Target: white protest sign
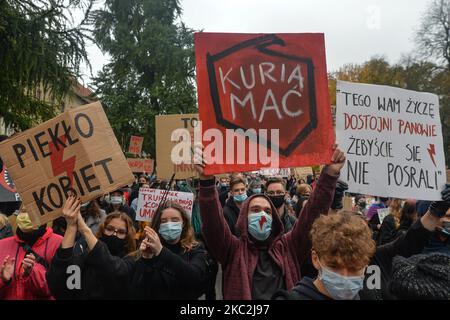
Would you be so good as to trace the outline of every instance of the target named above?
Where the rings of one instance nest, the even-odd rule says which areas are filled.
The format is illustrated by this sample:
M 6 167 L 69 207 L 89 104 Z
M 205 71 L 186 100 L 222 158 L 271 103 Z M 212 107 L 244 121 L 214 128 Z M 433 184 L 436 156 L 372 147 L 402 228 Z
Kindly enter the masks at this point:
M 164 195 L 168 191 L 164 190 L 145 188 L 141 188 L 139 191 L 138 206 L 137 205 L 136 221 L 151 221 Z M 194 196 L 192 193 L 175 191 L 169 191 L 167 195 L 166 200 L 170 200 L 175 202 L 179 204 L 187 213 L 189 217 L 191 217 L 194 200 L 193 198 Z
M 439 111 L 439 98 L 434 94 L 411 91 L 387 86 L 360 84 L 337 81 L 337 109 L 336 120 L 337 140 L 341 149 L 346 153 L 347 161 L 342 173 L 341 178 L 349 184 L 349 192 L 374 195 L 385 197 L 410 198 L 425 200 L 441 200 L 441 191 L 444 187 L 446 178 L 445 171 L 445 163 L 441 125 Z
M 260 170 L 259 171 L 260 175 L 267 176 L 275 176 L 288 177 L 290 174 L 291 173 L 289 168 L 265 168 Z
M 379 218 L 380 224 L 382 224 L 386 216 L 387 217 L 390 213 L 390 209 L 388 208 L 383 208 L 381 209 L 377 209 L 378 216 Z

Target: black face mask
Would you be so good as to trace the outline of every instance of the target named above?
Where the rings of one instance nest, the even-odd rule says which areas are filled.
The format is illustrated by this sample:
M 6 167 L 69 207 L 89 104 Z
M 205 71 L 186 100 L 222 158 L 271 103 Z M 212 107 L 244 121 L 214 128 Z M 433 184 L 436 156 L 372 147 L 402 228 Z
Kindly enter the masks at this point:
M 285 200 L 285 196 L 283 195 L 279 195 L 277 196 L 269 196 L 270 199 L 276 208 L 278 209 L 284 204 Z
M 32 246 L 36 243 L 39 238 L 43 236 L 46 232 L 46 225 L 42 225 L 36 230 L 34 230 L 30 232 L 24 232 L 19 228 L 16 229 L 16 233 L 19 238 L 20 239 L 25 242 L 29 245 Z
M 100 240 L 106 244 L 111 254 L 115 256 L 122 257 L 126 255 L 127 253 L 126 249 L 126 245 L 127 243 L 125 239 L 120 239 L 117 237 L 113 235 L 109 236 L 105 235 L 102 235 L 99 240 Z

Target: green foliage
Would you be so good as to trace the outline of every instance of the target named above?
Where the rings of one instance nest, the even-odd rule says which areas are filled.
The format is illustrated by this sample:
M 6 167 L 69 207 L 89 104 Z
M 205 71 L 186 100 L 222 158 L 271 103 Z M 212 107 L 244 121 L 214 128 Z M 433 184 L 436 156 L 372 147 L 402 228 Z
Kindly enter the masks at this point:
M 76 8 L 88 15 L 92 5 L 92 0 L 78 0 L 74 1 L 54 0 L 0 0 L 0 115 L 4 120 L 7 127 L 23 130 L 28 128 L 39 122 L 53 117 L 64 96 L 70 89 L 79 72 L 81 62 L 88 62 L 85 46 L 85 19 L 75 26 L 71 11 Z
M 176 114 L 196 112 L 195 77 L 195 63 L 193 45 L 193 31 L 187 28 L 179 21 L 181 10 L 178 0 L 134 0 L 130 1 L 106 0 L 104 9 L 93 12 L 92 20 L 95 38 L 101 50 L 111 55 L 111 62 L 105 66 L 94 80 L 97 94 L 104 104 L 107 115 L 118 139 L 124 150 L 128 147 L 130 135 L 144 135 L 144 151 L 155 157 L 155 131 L 154 116 L 160 114 Z
M 376 57 L 360 65 L 347 65 L 343 67 L 336 72 L 329 74 L 329 92 L 333 106 L 336 102 L 336 80 L 340 80 L 364 83 L 386 85 L 398 87 L 410 90 L 435 93 L 440 97 L 440 114 L 443 132 L 444 148 L 446 155 L 446 162 L 448 167 L 450 159 L 450 73 L 447 69 L 440 67 L 434 63 L 423 61 L 416 61 L 410 57 L 406 57 L 399 64 L 391 65 L 383 58 Z

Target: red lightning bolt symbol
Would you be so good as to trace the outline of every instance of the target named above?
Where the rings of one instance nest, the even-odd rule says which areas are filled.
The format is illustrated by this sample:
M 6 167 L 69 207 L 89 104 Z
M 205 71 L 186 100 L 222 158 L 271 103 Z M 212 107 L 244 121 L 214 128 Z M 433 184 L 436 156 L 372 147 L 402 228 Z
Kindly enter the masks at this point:
M 266 217 L 264 216 L 262 216 L 259 222 L 260 228 L 262 231 L 262 228 L 265 222 L 267 222 Z
M 73 156 L 63 161 L 64 152 L 64 148 L 60 147 L 58 151 L 52 140 L 49 144 L 49 149 L 51 153 L 50 158 L 52 169 L 54 176 L 57 176 L 65 172 L 69 179 L 71 186 L 73 181 L 73 173 L 75 165 L 76 160 L 76 156 Z M 64 135 L 58 138 L 64 143 L 66 142 L 66 136 Z
M 432 161 L 436 168 L 436 164 L 434 156 L 436 155 L 435 149 L 435 145 L 434 144 L 430 144 L 428 149 L 427 149 L 429 153 L 430 157 Z

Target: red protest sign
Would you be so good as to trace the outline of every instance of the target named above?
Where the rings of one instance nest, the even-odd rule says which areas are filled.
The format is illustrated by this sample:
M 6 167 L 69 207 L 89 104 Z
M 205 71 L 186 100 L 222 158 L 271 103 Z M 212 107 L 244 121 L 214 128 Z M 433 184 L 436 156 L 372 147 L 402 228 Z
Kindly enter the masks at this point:
M 197 33 L 195 39 L 197 76 L 200 121 L 202 121 L 202 141 L 205 146 L 206 174 L 239 171 L 253 171 L 259 168 L 276 167 L 299 167 L 329 162 L 332 154 L 332 146 L 335 140 L 328 93 L 324 40 L 323 34 L 241 34 Z M 271 156 L 277 155 L 279 162 L 275 164 L 262 161 L 261 153 L 268 150 L 276 150 Z M 218 136 L 217 129 L 221 132 L 222 137 Z M 245 155 L 238 154 L 245 149 Z
M 143 173 L 141 172 L 149 173 L 153 172 L 154 160 L 152 159 L 132 158 L 127 158 L 127 161 L 130 168 L 133 173 Z
M 140 154 L 142 150 L 142 147 L 144 138 L 139 136 L 131 136 L 130 140 L 129 149 L 128 153 L 139 154 Z

